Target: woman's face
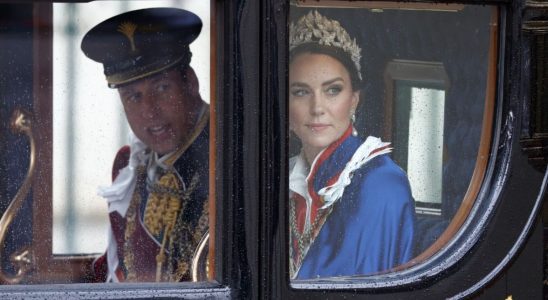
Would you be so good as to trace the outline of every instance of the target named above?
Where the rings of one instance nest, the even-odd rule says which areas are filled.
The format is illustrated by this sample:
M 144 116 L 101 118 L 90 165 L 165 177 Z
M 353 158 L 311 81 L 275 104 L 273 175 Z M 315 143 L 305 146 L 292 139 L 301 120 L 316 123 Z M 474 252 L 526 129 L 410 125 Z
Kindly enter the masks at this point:
M 345 67 L 336 59 L 330 56 L 322 54 L 304 53 L 296 56 L 290 64 L 289 73 L 289 118 L 290 128 L 301 140 L 306 157 L 310 162 L 322 150 L 342 136 L 350 124 L 351 113 L 357 106 L 359 99 L 359 91 L 353 91 L 349 74 Z

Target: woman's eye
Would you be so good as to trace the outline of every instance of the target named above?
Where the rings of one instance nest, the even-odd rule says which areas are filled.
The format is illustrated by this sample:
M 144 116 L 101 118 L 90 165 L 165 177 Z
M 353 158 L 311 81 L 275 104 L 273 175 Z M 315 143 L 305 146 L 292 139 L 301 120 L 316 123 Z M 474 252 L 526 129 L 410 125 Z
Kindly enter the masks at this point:
M 295 97 L 302 97 L 308 95 L 308 91 L 304 89 L 294 89 L 291 91 L 291 95 Z
M 326 93 L 329 95 L 333 96 L 337 95 L 342 91 L 342 87 L 340 86 L 331 86 L 327 88 Z

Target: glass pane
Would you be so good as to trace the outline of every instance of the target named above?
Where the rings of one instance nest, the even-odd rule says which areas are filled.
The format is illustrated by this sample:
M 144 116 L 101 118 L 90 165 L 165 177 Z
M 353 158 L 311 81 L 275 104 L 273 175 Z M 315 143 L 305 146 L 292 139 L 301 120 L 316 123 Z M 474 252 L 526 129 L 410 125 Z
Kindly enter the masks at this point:
M 53 100 L 53 179 L 53 254 L 106 253 L 95 265 L 111 281 L 176 281 L 192 279 L 191 264 L 193 255 L 207 232 L 208 192 L 208 138 L 209 110 L 210 12 L 209 1 L 188 0 L 182 1 L 100 1 L 82 4 L 54 3 Z M 157 257 L 162 262 L 159 268 L 156 263 Z M 189 44 L 190 52 L 185 52 Z
M 411 67 L 436 68 L 436 72 L 432 72 L 429 84 L 425 77 L 422 81 L 398 80 L 393 80 L 395 93 L 393 102 L 394 108 L 394 127 L 398 128 L 392 136 L 393 151 L 392 156 L 395 162 L 406 171 L 415 203 L 415 210 L 420 214 L 441 215 L 441 207 L 443 196 L 443 162 L 444 148 L 445 88 L 450 83 L 445 81 L 447 77 L 443 65 L 421 62 L 408 62 L 394 61 L 389 63 L 390 73 L 398 69 Z
M 431 203 L 441 203 L 442 195 L 442 185 L 444 114 L 445 92 L 441 90 L 411 87 L 411 105 L 409 121 L 409 136 L 407 173 L 411 186 L 413 197 L 416 201 Z M 423 160 L 424 157 L 428 157 L 428 160 Z
M 485 171 L 492 120 L 489 113 L 493 108 L 495 82 L 497 9 L 487 6 L 357 1 L 302 1 L 294 1 L 290 9 L 289 52 L 289 135 L 290 139 L 289 202 L 289 261 L 291 278 L 297 280 L 364 275 L 376 275 L 399 271 L 425 260 L 447 243 L 461 226 L 474 202 Z

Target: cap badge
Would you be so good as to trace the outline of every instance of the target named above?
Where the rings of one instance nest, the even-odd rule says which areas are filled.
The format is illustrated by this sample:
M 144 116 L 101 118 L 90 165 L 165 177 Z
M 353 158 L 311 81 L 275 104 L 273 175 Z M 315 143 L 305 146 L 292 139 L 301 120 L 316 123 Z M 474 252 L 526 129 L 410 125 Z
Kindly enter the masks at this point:
M 134 52 L 137 50 L 135 46 L 134 38 L 134 34 L 137 27 L 138 26 L 134 23 L 130 22 L 122 22 L 118 27 L 117 31 L 122 33 L 129 39 L 131 46 L 131 51 Z

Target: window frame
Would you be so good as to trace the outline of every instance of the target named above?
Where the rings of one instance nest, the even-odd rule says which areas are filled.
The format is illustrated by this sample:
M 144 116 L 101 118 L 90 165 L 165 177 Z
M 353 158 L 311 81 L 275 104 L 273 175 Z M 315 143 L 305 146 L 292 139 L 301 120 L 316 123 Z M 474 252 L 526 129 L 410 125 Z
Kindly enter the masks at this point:
M 284 298 L 317 297 L 329 296 L 338 299 L 360 294 L 373 298 L 429 298 L 464 297 L 476 293 L 495 277 L 501 269 L 508 266 L 508 255 L 514 256 L 523 245 L 524 239 L 532 230 L 546 184 L 546 178 L 532 170 L 531 166 L 518 159 L 521 149 L 515 145 L 519 140 L 515 135 L 517 114 L 521 113 L 522 104 L 519 96 L 528 77 L 513 78 L 516 74 L 520 74 L 520 61 L 530 45 L 525 43 L 520 43 L 522 14 L 525 4 L 507 1 L 454 1 L 459 4 L 496 5 L 500 8 L 499 45 L 499 62 L 496 66 L 498 73 L 496 82 L 496 106 L 490 151 L 482 154 L 488 165 L 484 166 L 485 177 L 479 186 L 475 204 L 471 208 L 470 214 L 464 221 L 463 228 L 449 240 L 448 245 L 424 262 L 409 269 L 383 275 L 330 280 L 303 281 L 290 285 L 278 285 L 274 295 Z M 276 244 L 288 245 L 286 205 L 287 190 L 280 189 L 277 200 L 279 207 L 279 217 L 286 222 L 278 223 Z M 288 250 L 277 248 L 279 254 L 272 257 L 282 260 L 270 274 L 288 274 Z M 272 98 L 287 99 L 286 78 L 282 76 L 278 81 L 281 92 Z M 514 216 L 519 213 L 519 226 L 510 229 L 503 221 Z M 525 174 L 535 181 L 526 183 L 511 176 L 511 174 Z M 277 20 L 279 33 L 283 28 L 281 24 L 287 24 L 287 19 L 282 16 Z M 278 64 L 288 65 L 286 49 L 285 54 Z M 278 45 L 278 53 L 283 53 L 288 44 Z M 508 231 L 509 237 L 501 238 L 502 228 Z M 507 192 L 513 188 L 520 190 L 520 194 Z M 277 174 L 282 181 L 287 179 L 286 174 Z M 533 185 L 534 189 L 527 191 L 523 187 Z M 285 163 L 280 163 L 280 169 L 288 168 Z M 266 153 L 276 153 L 276 149 L 269 149 Z M 494 253 L 493 257 L 486 257 L 485 253 Z M 276 185 L 273 181 L 263 185 Z M 511 161 L 514 169 L 508 170 Z M 497 245 L 497 249 L 492 248 L 493 243 Z M 276 165 L 270 166 L 277 170 Z
M 215 150 L 215 170 L 216 223 L 223 225 L 215 228 L 215 280 L 211 282 L 168 284 L 56 284 L 0 286 L 0 297 L 42 298 L 46 296 L 65 298 L 92 298 L 111 299 L 153 297 L 194 298 L 267 298 L 281 299 L 329 297 L 339 299 L 360 295 L 376 298 L 427 298 L 464 297 L 476 294 L 495 280 L 530 239 L 547 180 L 523 159 L 519 142 L 520 121 L 526 118 L 523 107 L 529 107 L 524 97 L 531 76 L 522 66 L 522 60 L 529 61 L 530 41 L 522 38 L 522 23 L 535 15 L 527 12 L 526 1 L 494 0 L 457 2 L 467 4 L 497 4 L 501 10 L 500 35 L 500 58 L 496 107 L 492 145 L 486 172 L 472 215 L 465 223 L 475 223 L 456 235 L 443 253 L 451 252 L 450 256 L 437 255 L 413 269 L 363 280 L 348 282 L 302 283 L 293 287 L 289 286 L 287 209 L 288 179 L 288 107 L 286 101 L 272 101 L 287 98 L 287 71 L 288 59 L 287 42 L 289 1 L 277 0 L 250 1 L 243 0 L 227 1 L 213 0 L 216 38 L 214 46 L 216 62 L 211 64 L 216 70 L 212 83 L 217 102 L 212 111 L 217 115 Z M 515 221 L 510 227 L 505 221 L 509 218 Z

